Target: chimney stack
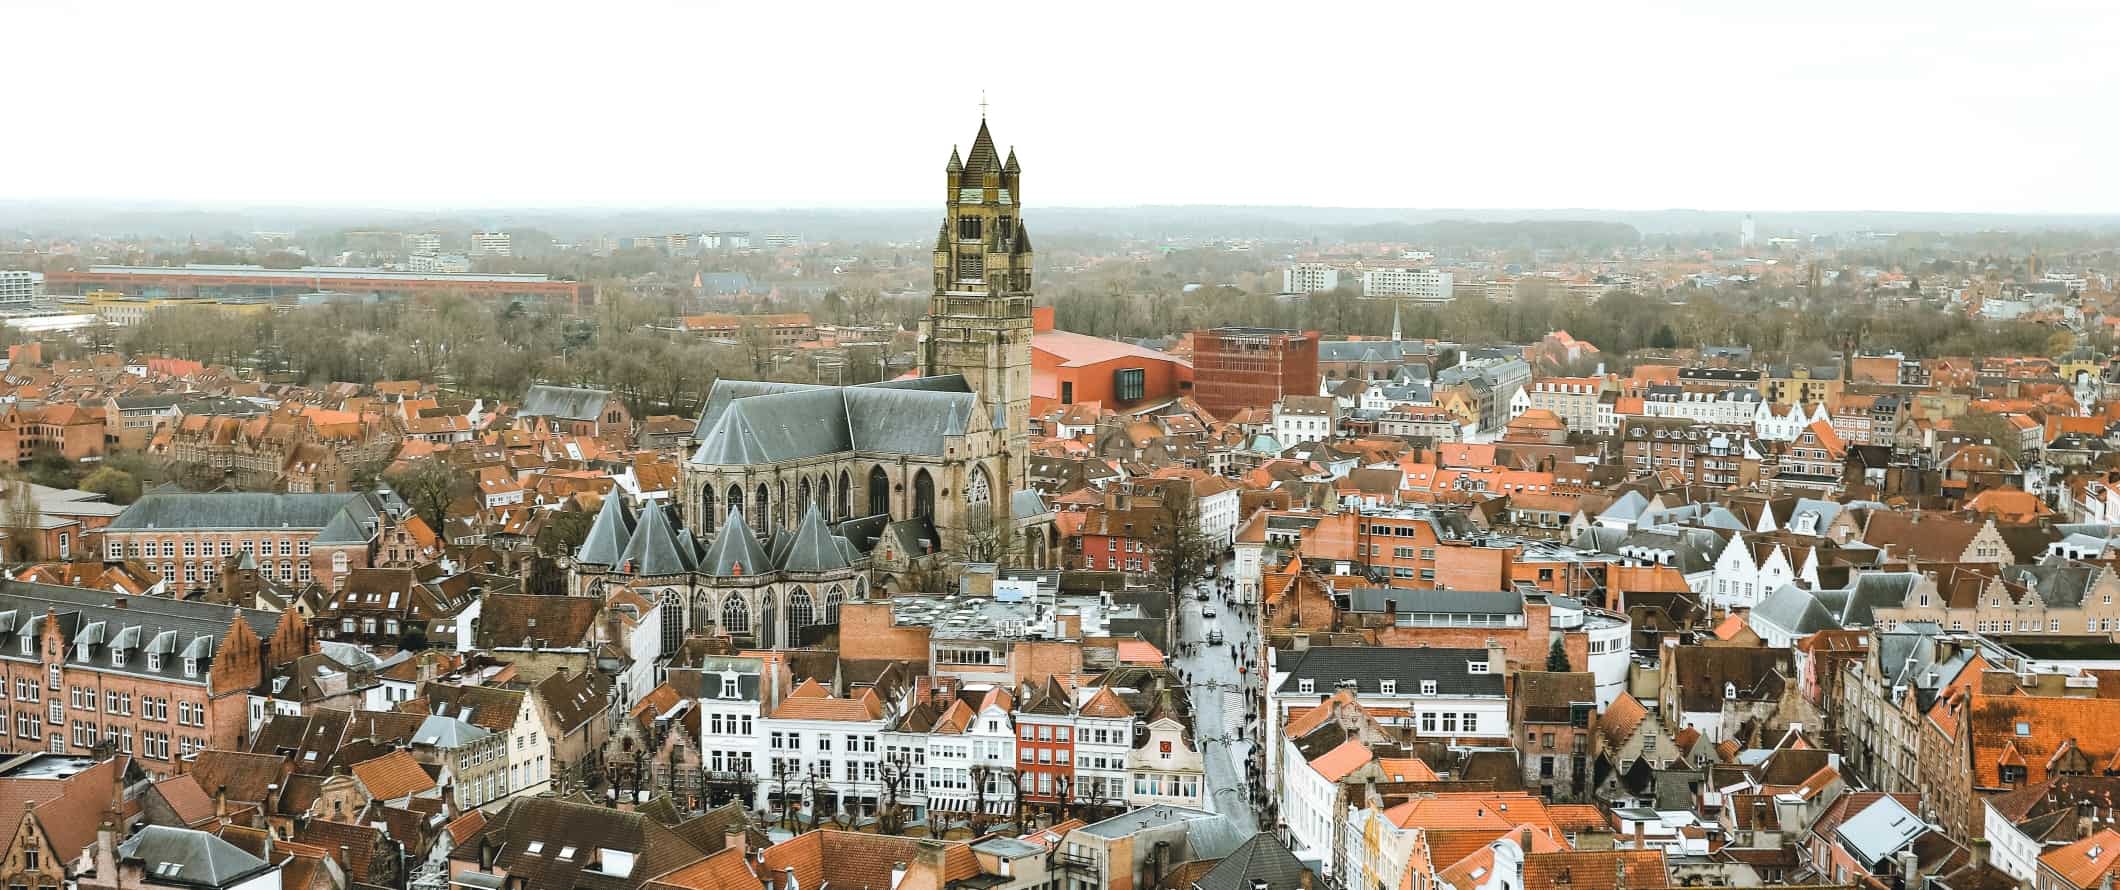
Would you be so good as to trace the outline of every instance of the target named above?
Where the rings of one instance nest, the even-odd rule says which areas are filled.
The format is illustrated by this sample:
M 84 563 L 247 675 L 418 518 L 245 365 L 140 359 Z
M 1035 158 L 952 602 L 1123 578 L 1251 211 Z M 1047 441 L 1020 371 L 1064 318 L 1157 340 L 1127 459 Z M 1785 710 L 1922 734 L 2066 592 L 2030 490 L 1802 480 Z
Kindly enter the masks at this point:
M 725 828 L 724 834 L 724 847 L 736 850 L 738 858 L 743 858 L 747 852 L 747 833 L 745 828 L 740 824 Z
M 1498 641 L 1490 637 L 1486 642 L 1486 655 L 1489 673 L 1499 676 L 1507 676 L 1507 663 L 1506 652 Z
M 1919 873 L 1919 864 L 1917 856 L 1910 850 L 1900 851 L 1899 858 L 1902 871 L 1901 875 L 1905 890 L 1920 890 L 1922 885 Z
M 1990 849 L 1990 843 L 1985 837 L 1973 839 L 1970 844 L 1970 865 L 1977 870 L 1983 867 L 1988 863 Z

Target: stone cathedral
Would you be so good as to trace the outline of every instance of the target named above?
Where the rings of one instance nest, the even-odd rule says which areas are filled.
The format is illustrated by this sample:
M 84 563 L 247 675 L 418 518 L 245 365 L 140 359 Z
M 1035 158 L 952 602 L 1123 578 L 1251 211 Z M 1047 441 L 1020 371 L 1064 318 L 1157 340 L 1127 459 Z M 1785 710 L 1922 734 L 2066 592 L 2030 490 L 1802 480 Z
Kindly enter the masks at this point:
M 921 376 L 852 387 L 717 380 L 695 428 L 693 452 L 681 468 L 681 487 L 670 503 L 648 502 L 637 514 L 613 497 L 599 514 L 575 560 L 575 592 L 594 596 L 616 583 L 637 590 L 650 601 L 681 607 L 664 610 L 664 641 L 673 646 L 688 633 L 721 633 L 755 646 L 788 646 L 808 625 L 834 623 L 842 601 L 908 589 L 916 566 L 953 567 L 1005 557 L 1011 566 L 1057 566 L 1057 542 L 1043 501 L 1025 483 L 1031 377 L 1032 248 L 1021 215 L 1020 168 L 1013 151 L 1001 158 L 983 119 L 967 156 L 953 149 L 946 170 L 945 216 L 934 244 L 934 292 L 920 328 Z

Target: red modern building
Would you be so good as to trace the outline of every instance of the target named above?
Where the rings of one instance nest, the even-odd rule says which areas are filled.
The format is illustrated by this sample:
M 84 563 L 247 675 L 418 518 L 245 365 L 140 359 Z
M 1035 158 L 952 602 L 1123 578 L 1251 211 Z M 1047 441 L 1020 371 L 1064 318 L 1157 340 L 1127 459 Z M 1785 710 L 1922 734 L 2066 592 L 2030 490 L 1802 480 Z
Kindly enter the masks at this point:
M 1041 415 L 1059 406 L 1092 403 L 1120 411 L 1171 399 L 1189 392 L 1192 384 L 1192 367 L 1180 357 L 1128 343 L 1055 330 L 1051 306 L 1033 309 L 1032 376 L 1032 413 Z
M 1315 396 L 1320 393 L 1319 332 L 1245 327 L 1223 327 L 1193 333 L 1194 398 L 1206 411 L 1224 420 L 1247 408 L 1267 408 L 1285 395 Z

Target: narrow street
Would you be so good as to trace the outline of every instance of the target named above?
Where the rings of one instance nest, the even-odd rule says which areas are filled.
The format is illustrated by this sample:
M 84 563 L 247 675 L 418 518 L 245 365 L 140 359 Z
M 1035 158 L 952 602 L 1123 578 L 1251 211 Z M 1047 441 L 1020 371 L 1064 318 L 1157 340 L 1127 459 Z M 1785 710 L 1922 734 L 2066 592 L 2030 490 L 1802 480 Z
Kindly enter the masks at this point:
M 1264 784 L 1247 776 L 1260 726 L 1254 721 L 1247 724 L 1247 716 L 1257 712 L 1259 674 L 1256 665 L 1240 671 L 1239 659 L 1256 658 L 1256 625 L 1241 606 L 1232 604 L 1219 579 L 1227 577 L 1230 564 L 1224 561 L 1216 578 L 1205 579 L 1187 591 L 1180 604 L 1178 628 L 1179 650 L 1172 663 L 1185 675 L 1194 711 L 1194 731 L 1203 756 L 1209 799 L 1206 809 L 1229 816 L 1233 827 L 1247 836 L 1259 830 L 1258 808 L 1264 804 Z M 1210 632 L 1219 630 L 1222 643 L 1210 644 Z M 1210 599 L 1202 603 L 1198 597 L 1204 591 Z

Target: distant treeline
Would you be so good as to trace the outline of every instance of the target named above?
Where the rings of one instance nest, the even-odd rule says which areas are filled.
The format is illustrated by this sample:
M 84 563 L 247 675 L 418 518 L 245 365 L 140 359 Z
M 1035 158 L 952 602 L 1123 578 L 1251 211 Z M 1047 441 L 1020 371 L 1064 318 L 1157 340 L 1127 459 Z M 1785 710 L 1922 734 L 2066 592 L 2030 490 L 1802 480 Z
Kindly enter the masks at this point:
M 1522 249 L 1555 248 L 1597 251 L 1618 247 L 1630 247 L 1641 242 L 1641 234 L 1634 226 L 1623 223 L 1571 220 L 1526 220 L 1510 222 L 1485 222 L 1469 220 L 1442 220 L 1422 223 L 1380 223 L 1349 227 L 1345 236 L 1348 241 L 1375 241 L 1408 242 L 1439 247 L 1482 249 Z

